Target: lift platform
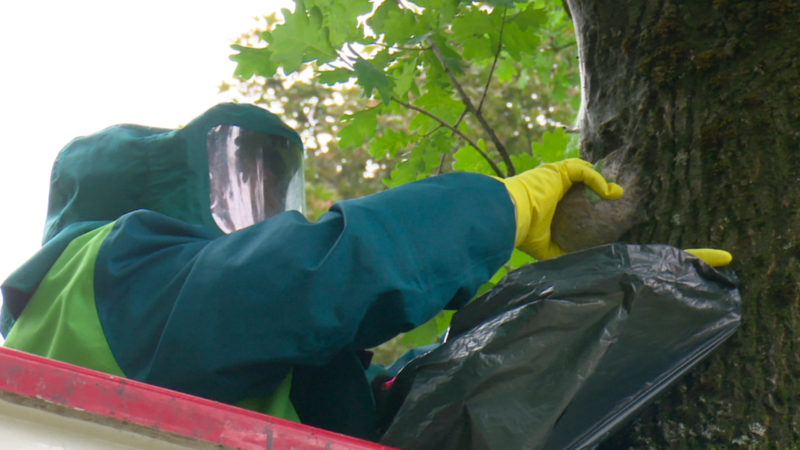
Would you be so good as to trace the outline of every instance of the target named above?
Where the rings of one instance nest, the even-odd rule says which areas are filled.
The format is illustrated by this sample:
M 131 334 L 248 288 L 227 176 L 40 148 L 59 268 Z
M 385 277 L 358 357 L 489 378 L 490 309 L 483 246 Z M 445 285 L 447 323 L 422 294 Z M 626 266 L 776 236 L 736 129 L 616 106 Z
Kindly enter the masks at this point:
M 225 448 L 274 450 L 285 449 L 367 450 L 390 449 L 385 446 L 289 421 L 229 405 L 7 348 L 0 346 L 0 434 L 3 448 L 26 449 L 33 448 L 94 449 L 216 449 Z

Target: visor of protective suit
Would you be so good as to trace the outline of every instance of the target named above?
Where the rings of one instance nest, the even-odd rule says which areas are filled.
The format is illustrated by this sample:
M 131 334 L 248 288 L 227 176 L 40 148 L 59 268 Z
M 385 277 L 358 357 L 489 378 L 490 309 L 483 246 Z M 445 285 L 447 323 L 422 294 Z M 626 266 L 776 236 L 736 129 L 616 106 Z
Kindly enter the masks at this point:
M 303 149 L 297 143 L 282 136 L 251 131 L 235 125 L 218 125 L 210 129 L 207 135 L 207 144 L 210 187 L 210 206 L 212 215 L 217 225 L 223 232 L 228 233 L 247 227 L 287 210 L 304 211 Z

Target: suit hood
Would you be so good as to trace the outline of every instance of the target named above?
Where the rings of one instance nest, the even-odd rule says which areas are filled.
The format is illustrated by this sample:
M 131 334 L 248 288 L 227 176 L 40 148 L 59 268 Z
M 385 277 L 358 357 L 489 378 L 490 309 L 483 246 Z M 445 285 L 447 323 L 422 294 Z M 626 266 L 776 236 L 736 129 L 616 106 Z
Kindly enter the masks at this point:
M 293 143 L 302 154 L 302 143 L 298 134 L 286 125 L 275 115 L 261 108 L 246 104 L 227 103 L 216 105 L 180 129 L 167 129 L 128 124 L 113 126 L 91 135 L 74 139 L 58 155 L 52 169 L 48 209 L 42 248 L 27 262 L 13 273 L 2 285 L 3 301 L 0 329 L 5 334 L 22 311 L 39 284 L 66 247 L 74 238 L 115 220 L 129 212 L 141 209 L 152 210 L 189 223 L 201 225 L 222 234 L 211 213 L 207 137 L 212 129 L 229 125 L 272 136 L 280 136 Z
M 281 136 L 293 141 L 302 149 L 299 136 L 272 113 L 252 105 L 228 103 L 217 105 L 182 128 L 174 130 L 134 125 L 116 125 L 87 137 L 78 138 L 69 143 L 59 154 L 53 166 L 46 224 L 43 243 L 47 243 L 73 224 L 92 221 L 112 221 L 126 213 L 138 209 L 150 209 L 190 223 L 203 225 L 218 230 L 210 212 L 208 155 L 206 147 L 206 137 L 211 129 L 220 125 L 234 125 L 256 132 Z

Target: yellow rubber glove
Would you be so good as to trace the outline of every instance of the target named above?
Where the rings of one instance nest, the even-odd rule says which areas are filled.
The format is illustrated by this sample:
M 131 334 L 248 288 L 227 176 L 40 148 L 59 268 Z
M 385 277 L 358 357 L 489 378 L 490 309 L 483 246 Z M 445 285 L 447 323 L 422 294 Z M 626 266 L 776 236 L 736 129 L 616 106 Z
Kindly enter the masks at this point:
M 575 182 L 583 182 L 604 198 L 613 199 L 622 196 L 624 192 L 622 187 L 614 183 L 608 183 L 599 172 L 595 171 L 591 163 L 580 159 L 570 159 L 561 162 L 546 164 L 509 178 L 502 179 L 515 204 L 517 225 L 515 246 L 538 259 L 552 258 L 566 252 L 551 240 L 551 223 L 558 203 Z
M 700 248 L 698 249 L 685 249 L 686 252 L 694 255 L 701 259 L 713 267 L 720 267 L 725 266 L 731 263 L 733 258 L 731 253 L 724 250 L 705 248 Z

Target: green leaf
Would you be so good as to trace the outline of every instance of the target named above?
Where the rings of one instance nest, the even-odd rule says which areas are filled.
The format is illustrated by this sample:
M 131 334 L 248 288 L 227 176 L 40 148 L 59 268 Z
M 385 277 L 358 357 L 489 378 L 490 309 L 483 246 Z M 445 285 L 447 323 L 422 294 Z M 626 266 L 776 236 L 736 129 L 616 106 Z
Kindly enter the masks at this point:
M 545 132 L 541 143 L 533 143 L 533 153 L 547 163 L 560 161 L 565 159 L 566 150 L 569 139 L 568 133 L 563 128 L 559 128 Z
M 465 39 L 463 46 L 463 58 L 467 60 L 472 60 L 478 62 L 488 60 L 494 57 L 496 51 L 496 47 L 488 36 L 473 36 Z
M 371 11 L 373 6 L 369 0 L 349 0 L 345 1 L 337 0 L 314 0 L 313 3 L 320 7 L 323 13 L 323 27 L 327 28 L 331 44 L 334 48 L 338 48 L 347 42 L 357 41 L 362 35 L 362 30 L 358 23 L 358 17 Z
M 494 174 L 494 171 L 488 162 L 475 148 L 470 145 L 465 145 L 458 150 L 454 155 L 455 162 L 453 165 L 454 170 L 490 174 Z M 486 150 L 485 142 L 482 140 L 477 143 L 485 152 Z
M 235 54 L 230 57 L 233 61 L 237 62 L 237 66 L 235 70 L 234 75 L 243 79 L 248 79 L 254 75 L 259 75 L 265 77 L 271 77 L 278 68 L 272 61 L 272 51 L 268 48 L 251 48 L 238 45 L 232 45 L 231 47 L 240 53 Z
M 400 339 L 401 344 L 411 347 L 417 347 L 434 343 L 439 336 L 437 322 L 433 319 L 432 319 L 404 334 Z
M 408 159 L 402 161 L 397 164 L 394 170 L 392 170 L 390 178 L 383 181 L 388 187 L 395 187 L 413 181 L 425 178 L 430 170 L 428 165 L 428 161 L 424 153 L 420 147 L 414 147 L 408 154 Z
M 431 175 L 438 170 L 441 163 L 442 155 L 454 147 L 457 140 L 449 130 L 441 129 L 416 142 L 417 145 L 412 149 L 414 156 L 421 159 L 424 165 L 422 174 L 426 176 Z
M 413 12 L 399 7 L 398 2 L 392 1 L 384 1 L 377 9 L 373 15 L 367 20 L 367 24 L 372 28 L 375 33 L 384 35 L 384 40 L 387 45 L 405 44 L 409 42 L 411 38 L 420 32 L 425 32 L 426 30 L 419 27 L 416 16 Z
M 461 0 L 415 0 L 414 3 L 424 8 L 423 14 L 420 18 L 420 23 L 429 30 L 436 31 L 446 29 L 452 21 L 456 14 Z
M 419 107 L 435 115 L 450 124 L 454 124 L 459 118 L 464 107 L 463 103 L 450 96 L 448 92 L 436 87 L 432 87 L 428 92 L 417 98 L 414 102 L 415 106 Z M 412 129 L 420 128 L 424 132 L 430 131 L 440 126 L 439 122 L 423 114 L 419 113 L 411 121 L 408 126 Z
M 504 48 L 514 59 L 520 59 L 523 54 L 533 54 L 538 53 L 540 39 L 537 34 L 523 29 L 515 22 L 511 22 L 506 25 L 503 35 L 503 42 Z
M 317 72 L 317 80 L 324 84 L 329 85 L 333 85 L 337 83 L 341 83 L 346 82 L 350 79 L 356 75 L 353 71 L 343 68 L 335 68 L 337 69 L 326 71 L 321 70 Z
M 391 55 L 387 48 L 383 50 L 378 52 L 369 60 L 377 68 L 385 72 L 388 66 L 392 64 L 396 61 L 397 57 L 396 55 Z
M 385 130 L 383 134 L 371 140 L 369 151 L 370 155 L 377 159 L 379 159 L 396 156 L 400 150 L 404 148 L 412 142 L 415 137 L 401 131 L 395 130 L 390 128 Z
M 538 74 L 542 81 L 542 83 L 549 84 L 552 76 L 554 61 L 553 59 L 554 55 L 552 52 L 538 52 L 533 61 L 534 66 Z
M 442 56 L 442 63 L 456 76 L 463 74 L 466 68 L 466 65 L 461 57 L 447 42 L 442 36 L 437 35 L 433 36 L 433 40 L 440 51 Z
M 497 6 L 514 7 L 515 5 L 515 0 L 486 0 L 486 4 L 487 3 L 493 6 Z
M 421 178 L 419 174 L 420 173 L 418 161 L 414 160 L 406 160 L 404 161 L 400 161 L 391 172 L 390 177 L 383 180 L 385 185 L 390 188 L 398 186 Z
M 452 39 L 458 41 L 462 41 L 472 37 L 485 37 L 492 34 L 498 35 L 502 18 L 501 14 L 491 14 L 482 8 L 476 7 L 469 7 L 462 13 L 455 17 L 452 26 Z
M 358 77 L 358 83 L 364 90 L 365 96 L 370 97 L 373 90 L 378 90 L 383 103 L 387 104 L 391 101 L 393 84 L 383 71 L 379 69 L 369 61 L 359 57 L 354 66 L 356 76 Z
M 338 56 L 328 37 L 327 28 L 322 27 L 322 14 L 319 8 L 313 7 L 307 13 L 303 1 L 299 0 L 294 13 L 286 9 L 282 10 L 284 17 L 285 23 L 277 26 L 270 34 L 269 49 L 273 52 L 272 59 L 275 64 L 282 66 L 287 73 L 296 71 L 303 62 L 316 59 L 320 64 L 332 61 Z
M 565 152 L 564 159 L 573 158 L 580 158 L 580 133 L 568 133 L 569 138 Z
M 512 80 L 519 73 L 516 66 L 516 62 L 514 60 L 507 58 L 501 58 L 498 62 L 495 72 L 500 82 L 508 82 Z
M 347 123 L 339 132 L 339 145 L 344 148 L 361 146 L 368 139 L 374 137 L 377 131 L 377 122 L 378 108 L 369 108 L 341 118 Z
M 444 89 L 449 89 L 450 81 L 449 77 L 446 73 L 444 67 L 436 56 L 432 51 L 421 52 L 419 56 L 421 70 L 424 74 L 423 80 L 423 92 L 427 90 Z
M 387 186 L 392 187 L 405 183 L 426 177 L 432 174 L 438 170 L 441 164 L 443 154 L 448 151 L 454 146 L 456 139 L 449 130 L 442 129 L 426 136 L 425 139 L 417 140 L 415 146 L 405 155 L 406 159 L 397 165 L 391 174 L 391 178 L 384 181 Z
M 529 153 L 510 154 L 510 158 L 518 174 L 527 170 L 532 169 L 540 165 L 541 161 L 540 159 Z
M 517 24 L 521 30 L 531 32 L 540 27 L 547 22 L 548 18 L 547 10 L 536 8 L 531 5 L 521 11 L 509 20 Z
M 455 312 L 456 311 L 440 311 L 435 317 L 412 330 L 404 334 L 400 341 L 404 345 L 415 347 L 432 344 L 438 341 L 449 325 Z
M 398 97 L 405 100 L 408 99 L 409 92 L 417 92 L 416 77 L 418 75 L 417 58 L 415 57 L 401 60 L 394 66 L 390 70 L 395 84 L 394 87 L 394 94 Z

